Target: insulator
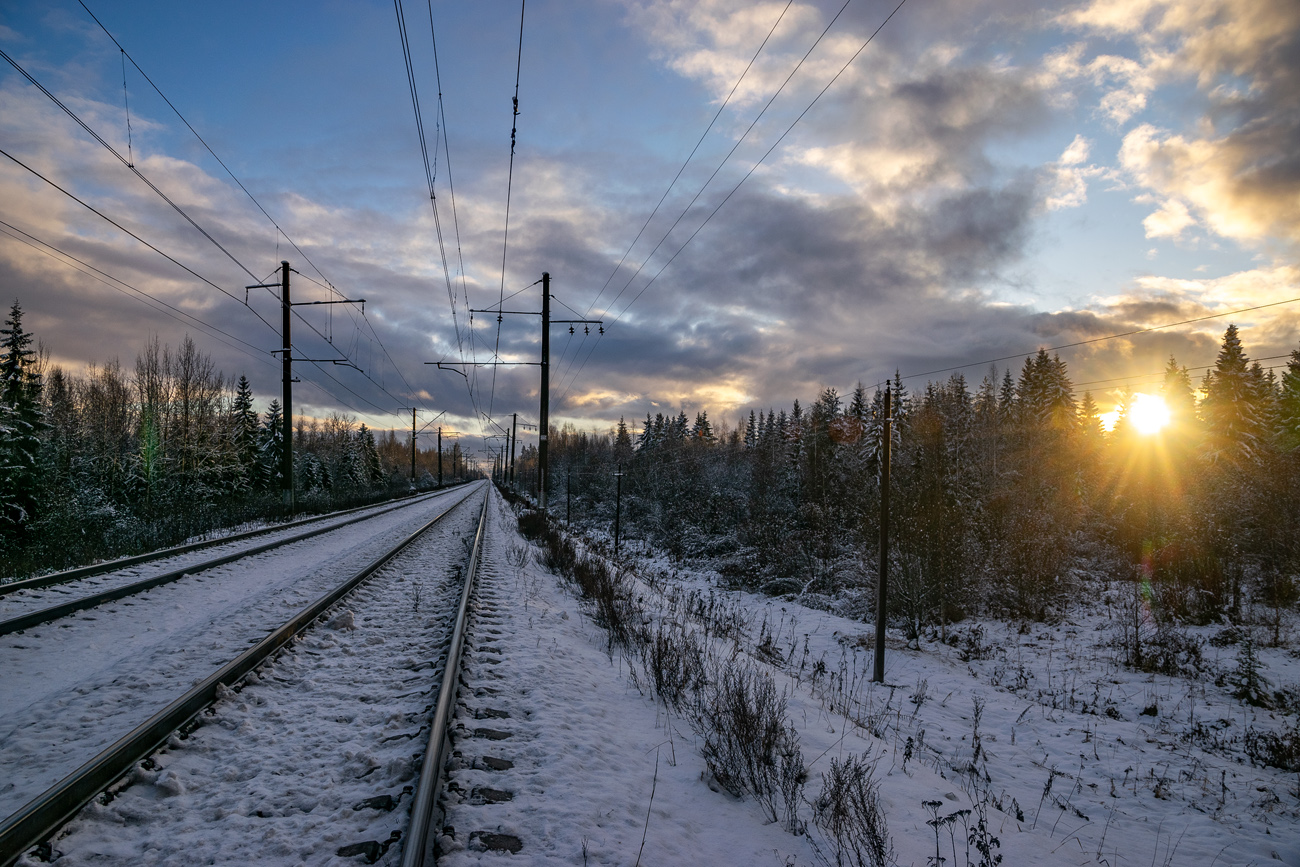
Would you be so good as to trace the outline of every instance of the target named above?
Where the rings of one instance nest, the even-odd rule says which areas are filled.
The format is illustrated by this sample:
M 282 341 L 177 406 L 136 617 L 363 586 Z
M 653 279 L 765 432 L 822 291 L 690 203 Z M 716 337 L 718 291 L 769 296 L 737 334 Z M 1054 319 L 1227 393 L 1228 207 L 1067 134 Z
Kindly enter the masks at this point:
M 569 333 L 570 335 L 574 335 L 575 334 L 575 330 L 573 326 L 571 325 L 569 329 Z
M 584 326 L 584 334 L 587 335 L 590 333 L 589 326 Z
M 606 332 L 604 330 L 603 325 L 599 327 L 599 334 L 602 335 Z

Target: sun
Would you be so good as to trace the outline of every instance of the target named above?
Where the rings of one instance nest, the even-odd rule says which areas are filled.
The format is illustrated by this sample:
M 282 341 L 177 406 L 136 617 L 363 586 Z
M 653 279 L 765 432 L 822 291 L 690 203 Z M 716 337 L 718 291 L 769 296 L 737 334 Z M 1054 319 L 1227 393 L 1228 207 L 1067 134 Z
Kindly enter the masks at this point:
M 1162 397 L 1137 392 L 1133 397 L 1127 416 L 1133 427 L 1139 433 L 1149 435 L 1157 433 L 1169 424 L 1171 417 L 1171 412 Z

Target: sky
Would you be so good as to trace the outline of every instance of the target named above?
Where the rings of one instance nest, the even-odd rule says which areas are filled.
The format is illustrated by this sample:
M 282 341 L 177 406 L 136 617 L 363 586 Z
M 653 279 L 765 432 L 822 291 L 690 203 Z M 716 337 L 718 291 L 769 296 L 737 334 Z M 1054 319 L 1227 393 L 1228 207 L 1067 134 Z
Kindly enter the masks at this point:
M 1125 388 L 1153 390 L 1171 354 L 1199 380 L 1230 322 L 1238 325 L 1248 355 L 1274 368 L 1300 343 L 1300 5 L 1284 0 L 893 1 L 549 0 L 401 5 L 428 158 L 426 173 L 395 3 L 361 2 L 0 2 L 0 292 L 61 367 L 75 374 L 118 359 L 128 374 L 149 339 L 175 348 L 188 335 L 227 377 L 247 375 L 263 408 L 281 392 L 279 291 L 244 287 L 277 281 L 279 261 L 290 261 L 292 301 L 366 301 L 295 307 L 295 353 L 294 411 L 317 418 L 339 411 L 378 429 L 442 425 L 479 447 L 514 415 L 537 422 L 539 367 L 540 331 L 540 274 L 551 274 L 554 318 L 600 320 L 602 326 L 551 326 L 551 422 L 598 430 L 660 412 L 701 412 L 732 427 L 748 413 L 902 375 L 913 392 L 959 371 L 974 389 L 996 361 L 998 376 L 1041 347 L 1060 349 L 1075 384 L 1108 410 Z M 1099 338 L 1211 316 L 1216 318 L 1115 339 Z

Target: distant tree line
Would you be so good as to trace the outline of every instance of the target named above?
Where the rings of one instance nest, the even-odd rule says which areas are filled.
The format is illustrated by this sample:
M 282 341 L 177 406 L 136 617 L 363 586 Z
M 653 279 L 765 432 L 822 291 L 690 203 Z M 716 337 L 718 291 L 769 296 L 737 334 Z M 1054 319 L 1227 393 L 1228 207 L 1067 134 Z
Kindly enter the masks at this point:
M 15 302 L 0 333 L 0 577 L 15 577 L 174 544 L 195 535 L 250 520 L 286 516 L 282 495 L 283 417 L 278 399 L 263 414 L 256 411 L 248 378 L 227 379 L 188 336 L 174 349 L 153 339 L 146 343 L 128 372 L 116 359 L 75 375 L 48 363 L 47 353 L 33 348 L 33 336 L 23 328 L 21 306 Z M 298 510 L 318 511 L 371 502 L 411 488 L 409 438 L 402 443 L 393 431 L 379 434 L 336 412 L 325 419 L 295 419 L 294 477 Z M 434 487 L 438 473 L 436 448 L 417 453 L 416 479 L 420 488 Z M 444 456 L 445 479 L 464 464 L 456 444 Z
M 1137 432 L 1126 410 L 1108 433 L 1090 392 L 1077 399 L 1064 361 L 1043 351 L 1027 358 L 1017 374 L 992 369 L 973 390 L 959 373 L 912 394 L 896 376 L 892 386 L 890 616 L 913 633 L 979 613 L 1040 619 L 1058 616 L 1081 568 L 1098 567 L 1130 577 L 1155 616 L 1205 623 L 1224 617 L 1239 619 L 1248 603 L 1278 613 L 1296 603 L 1300 567 L 1300 350 L 1295 350 L 1281 379 L 1246 357 L 1235 326 L 1228 327 L 1216 362 L 1196 390 L 1189 372 L 1171 357 L 1159 390 L 1171 411 L 1171 423 L 1156 435 Z M 551 512 L 560 519 L 608 527 L 615 507 L 615 469 L 623 467 L 623 537 L 643 537 L 678 557 L 707 558 L 731 581 L 772 592 L 867 600 L 877 578 L 883 395 L 859 385 L 846 400 L 828 388 L 809 406 L 754 412 L 737 428 L 715 428 L 706 413 L 648 416 L 635 437 L 623 421 L 607 435 L 565 428 L 551 431 Z M 525 479 L 536 456 L 527 452 L 519 464 Z

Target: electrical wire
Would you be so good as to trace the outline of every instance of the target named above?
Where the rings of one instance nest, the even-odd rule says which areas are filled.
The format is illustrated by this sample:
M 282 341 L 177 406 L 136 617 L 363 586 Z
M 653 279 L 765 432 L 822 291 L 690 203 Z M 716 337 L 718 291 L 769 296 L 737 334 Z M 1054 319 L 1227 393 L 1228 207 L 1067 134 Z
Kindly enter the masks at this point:
M 242 305 L 274 332 L 278 333 L 274 327 L 245 301 L 241 301 L 232 293 L 190 268 L 76 196 L 72 193 L 1 148 L 0 154 L 46 183 L 111 225 L 135 239 L 191 275 Z
M 522 48 L 524 32 L 524 17 L 526 0 L 521 0 L 521 8 L 515 89 L 512 101 L 512 122 L 510 154 L 507 183 L 502 259 L 498 310 L 503 302 L 508 245 L 510 213 L 514 162 L 517 138 L 517 119 L 519 115 L 519 94 L 522 64 Z M 488 417 L 492 416 L 494 404 L 496 377 L 496 367 L 493 366 L 492 382 L 489 397 Z M 502 320 L 498 314 L 496 338 L 492 359 L 499 359 L 499 351 Z
M 274 363 L 267 357 L 266 351 L 204 320 L 170 304 L 145 291 L 88 263 L 72 254 L 5 221 L 0 218 L 0 232 L 65 265 L 96 280 L 129 297 L 128 290 L 139 296 L 136 300 L 183 324 L 193 324 L 208 331 L 218 341 L 259 361 L 273 367 Z
M 157 85 L 86 4 L 83 0 L 77 1 L 119 50 L 122 57 L 130 62 L 215 160 L 278 232 L 316 273 L 322 283 L 301 272 L 296 272 L 347 302 L 348 301 L 312 260 L 267 211 Z M 94 138 L 125 164 L 143 181 L 251 277 L 256 280 L 256 276 L 138 170 L 129 159 L 123 157 L 60 101 L 9 57 L 0 51 L 4 58 L 79 124 Z M 414 399 L 416 392 L 397 365 L 370 321 L 363 314 L 362 318 L 377 344 Z M 396 400 L 402 402 L 385 389 L 380 389 Z M 353 318 L 354 327 L 360 329 L 360 324 Z M 123 86 L 125 99 L 126 83 L 124 74 Z
M 4 51 L 0 48 L 0 57 L 6 61 L 34 86 L 50 99 L 96 141 L 113 155 L 151 190 L 171 207 L 197 231 L 223 253 L 252 279 L 258 278 L 225 247 L 179 205 L 168 196 L 135 166 L 131 160 L 121 154 L 65 104 L 33 77 L 26 70 Z
M 128 60 L 207 151 L 276 229 L 302 258 L 306 261 L 328 285 L 329 281 L 311 259 L 283 229 L 221 159 L 212 148 L 125 49 L 92 11 L 88 8 L 83 0 L 77 0 L 82 7 L 120 51 L 121 55 Z M 331 284 L 330 289 L 341 295 Z
M 836 73 L 718 204 L 653 277 L 606 327 L 606 334 L 614 326 L 685 249 L 759 167 L 766 160 L 822 98 L 908 1 L 901 0 L 897 5 L 849 58 Z M 561 400 L 565 397 L 590 359 L 596 345 L 599 341 L 599 336 L 561 395 Z M 812 49 L 800 60 L 800 66 L 806 60 Z M 844 11 L 842 6 L 836 17 Z M 791 76 L 799 69 L 797 65 Z

